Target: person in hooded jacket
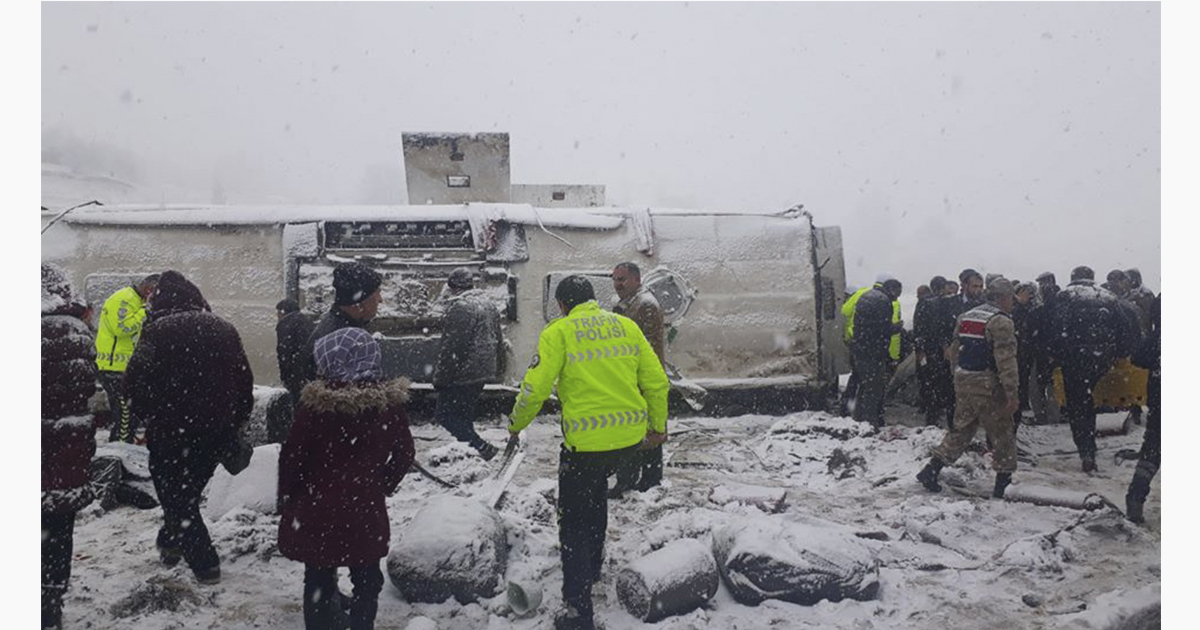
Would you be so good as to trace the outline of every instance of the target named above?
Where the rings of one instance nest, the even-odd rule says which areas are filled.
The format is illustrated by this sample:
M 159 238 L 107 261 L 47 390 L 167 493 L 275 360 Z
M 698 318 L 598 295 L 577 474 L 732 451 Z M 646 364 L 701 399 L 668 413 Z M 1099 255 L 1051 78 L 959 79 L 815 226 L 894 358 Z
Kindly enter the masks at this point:
M 56 265 L 43 262 L 41 269 L 42 287 L 41 417 L 41 508 L 42 548 L 41 615 L 43 628 L 61 627 L 62 599 L 70 580 L 73 545 L 73 531 L 76 513 L 95 498 L 89 482 L 89 467 L 96 448 L 92 418 L 87 403 L 95 390 L 96 365 L 92 333 L 86 322 L 91 310 L 78 300 L 64 270 Z
M 491 460 L 498 451 L 497 447 L 485 441 L 474 428 L 479 402 L 485 383 L 497 380 L 503 372 L 504 349 L 499 310 L 482 291 L 474 288 L 473 272 L 469 268 L 461 267 L 452 271 L 447 281 L 448 295 L 442 321 L 442 335 L 433 381 L 437 394 L 435 418 L 451 435 L 475 449 L 484 460 Z
M 1151 328 L 1132 358 L 1134 364 L 1149 371 L 1147 383 L 1148 412 L 1143 444 L 1137 466 L 1126 495 L 1126 517 L 1134 523 L 1144 523 L 1143 507 L 1150 490 L 1150 485 L 1159 468 L 1161 460 L 1161 437 L 1160 426 L 1161 404 L 1161 295 L 1152 302 L 1150 309 Z
M 384 580 L 378 561 L 387 554 L 390 534 L 385 498 L 393 494 L 414 460 L 414 444 L 404 409 L 408 386 L 408 379 L 382 380 L 379 345 L 365 330 L 348 326 L 317 340 L 315 354 L 319 378 L 304 387 L 292 429 L 280 452 L 278 484 L 281 513 L 277 542 L 282 555 L 305 564 L 303 606 L 305 626 L 308 630 L 344 627 L 336 622 L 340 613 L 337 568 L 347 566 L 354 586 L 350 607 L 351 630 L 373 629 L 378 599 Z
M 164 515 L 156 541 L 162 563 L 172 567 L 183 558 L 201 583 L 211 584 L 220 581 L 219 559 L 199 510 L 202 492 L 218 466 L 240 447 L 239 429 L 249 418 L 253 403 L 253 376 L 239 334 L 231 324 L 214 314 L 198 288 L 177 271 L 164 271 L 151 298 L 152 309 L 126 373 L 126 384 L 132 410 L 147 422 L 146 435 L 151 476 Z
M 1118 358 L 1129 355 L 1134 338 L 1133 323 L 1115 295 L 1094 284 L 1094 272 L 1086 266 L 1079 266 L 1072 271 L 1070 284 L 1055 296 L 1050 315 L 1050 347 L 1055 360 L 1062 368 L 1066 402 L 1066 413 L 1085 473 L 1096 471 L 1095 412 L 1093 394 L 1095 386 Z

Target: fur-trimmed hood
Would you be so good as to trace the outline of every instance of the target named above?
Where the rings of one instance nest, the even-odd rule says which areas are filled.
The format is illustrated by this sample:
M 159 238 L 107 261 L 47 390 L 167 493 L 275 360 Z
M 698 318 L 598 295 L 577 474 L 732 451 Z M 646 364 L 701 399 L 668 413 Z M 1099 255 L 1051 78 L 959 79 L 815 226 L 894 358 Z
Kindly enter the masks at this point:
M 302 405 L 318 413 L 335 413 L 356 414 L 369 410 L 381 411 L 394 404 L 401 404 L 407 401 L 410 382 L 406 377 L 392 380 L 367 384 L 363 383 L 333 384 L 323 380 L 312 381 L 302 389 L 300 400 Z

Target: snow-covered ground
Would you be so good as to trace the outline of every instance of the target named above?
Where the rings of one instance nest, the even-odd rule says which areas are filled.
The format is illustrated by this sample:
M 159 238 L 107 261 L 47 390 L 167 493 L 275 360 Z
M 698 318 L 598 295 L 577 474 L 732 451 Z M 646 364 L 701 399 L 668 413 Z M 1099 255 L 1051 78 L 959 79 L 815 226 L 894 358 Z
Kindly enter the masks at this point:
M 978 498 L 992 487 L 987 455 L 969 452 L 942 478 L 964 482 L 967 491 L 928 495 L 913 478 L 943 430 L 895 425 L 874 436 L 850 420 L 807 411 L 782 417 L 689 418 L 672 421 L 665 486 L 611 503 L 604 577 L 594 590 L 598 619 L 611 629 L 652 627 L 673 630 L 696 628 L 1117 628 L 1123 619 L 1158 603 L 1160 579 L 1159 483 L 1155 483 L 1147 505 L 1147 526 L 1131 526 L 1113 509 L 1089 512 Z M 122 507 L 105 514 L 95 504 L 81 513 L 76 529 L 73 585 L 65 601 L 65 628 L 301 628 L 302 565 L 279 556 L 275 546 L 278 517 L 235 507 L 209 525 L 222 560 L 223 581 L 215 586 L 199 586 L 183 564 L 170 570 L 159 565 L 153 543 L 161 512 Z M 861 540 L 876 553 L 882 590 L 877 601 L 822 602 L 810 607 L 771 600 L 753 608 L 735 602 L 724 584 L 705 608 L 651 625 L 638 622 L 620 607 L 615 586 L 618 569 L 674 540 L 693 537 L 709 545 L 715 528 L 775 507 L 779 488 L 787 492 L 780 518 L 798 520 L 820 517 L 872 535 Z M 541 417 L 528 431 L 527 454 L 500 509 L 511 547 L 506 579 L 544 591 L 538 614 L 518 619 L 509 611 L 502 591 L 492 598 L 464 606 L 451 599 L 439 604 L 408 604 L 390 582 L 381 593 L 376 628 L 549 628 L 562 599 L 554 504 L 559 438 L 554 420 Z M 1115 460 L 1117 451 L 1140 447 L 1141 427 L 1126 436 L 1100 437 L 1100 473 L 1091 476 L 1081 473 L 1066 424 L 1021 428 L 1022 461 L 1016 483 L 1098 493 L 1121 506 L 1134 462 Z M 484 463 L 434 425 L 415 426 L 419 461 L 439 477 L 461 484 L 459 491 L 446 489 L 412 471 L 389 502 L 394 542 L 427 498 L 447 492 L 482 492 L 498 461 Z M 506 432 L 498 423 L 484 429 L 484 437 L 501 444 Z M 250 468 L 248 479 L 273 486 L 275 480 Z M 351 587 L 343 570 L 342 589 Z

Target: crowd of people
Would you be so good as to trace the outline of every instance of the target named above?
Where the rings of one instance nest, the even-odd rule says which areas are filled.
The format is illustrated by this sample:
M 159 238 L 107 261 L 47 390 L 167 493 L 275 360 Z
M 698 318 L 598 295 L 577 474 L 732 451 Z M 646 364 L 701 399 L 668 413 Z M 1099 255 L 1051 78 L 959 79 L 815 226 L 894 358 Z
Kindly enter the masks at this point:
M 201 584 L 220 582 L 220 560 L 199 510 L 203 491 L 219 465 L 235 475 L 249 464 L 251 450 L 240 435 L 253 407 L 253 377 L 239 333 L 213 312 L 197 286 L 175 270 L 147 276 L 115 292 L 104 302 L 93 332 L 90 312 L 60 267 L 43 263 L 42 625 L 60 628 L 63 597 L 70 575 L 75 514 L 93 498 L 87 472 L 96 447 L 89 401 L 99 381 L 110 403 L 110 441 L 144 442 L 163 519 L 155 542 L 159 561 L 169 567 L 184 561 Z M 1118 360 L 1127 357 L 1149 371 L 1145 442 L 1126 499 L 1127 516 L 1138 523 L 1160 459 L 1160 298 L 1143 286 L 1137 270 L 1113 271 L 1099 287 L 1090 268 L 1077 266 L 1063 290 L 1048 271 L 1029 283 L 966 269 L 955 283 L 937 275 L 921 288 L 911 333 L 905 329 L 898 304 L 904 285 L 889 275 L 848 297 L 843 308 L 853 369 L 843 406 L 856 419 L 882 428 L 888 379 L 907 352 L 915 353 L 922 410 L 929 425 L 944 425 L 948 432 L 916 479 L 928 490 L 940 492 L 939 471 L 957 460 L 982 426 L 992 452 L 996 497 L 1003 497 L 1017 467 L 1015 435 L 1024 411 L 1045 422 L 1053 370 L 1062 369 L 1066 416 L 1085 472 L 1097 470 L 1093 389 Z M 281 443 L 278 477 L 279 551 L 304 565 L 303 617 L 307 628 L 373 628 L 390 534 L 385 499 L 397 489 L 416 456 L 405 408 L 409 382 L 385 378 L 380 344 L 366 329 L 379 312 L 383 276 L 366 265 L 351 261 L 333 268 L 333 305 L 314 322 L 292 299 L 277 304 L 277 359 L 293 419 L 269 438 Z M 562 406 L 558 501 L 564 608 L 555 620 L 555 628 L 593 628 L 591 589 L 601 574 L 609 500 L 662 483 L 669 381 L 664 369 L 664 313 L 633 262 L 615 266 L 610 277 L 619 300 L 611 311 L 601 308 L 590 280 L 579 275 L 564 277 L 553 290 L 561 315 L 543 329 L 509 417 L 510 449 L 555 389 Z M 445 284 L 439 355 L 431 376 L 437 395 L 436 422 L 488 461 L 500 451 L 474 428 L 484 384 L 501 378 L 508 353 L 497 307 L 476 285 L 475 271 L 462 266 L 449 274 Z M 343 597 L 336 587 L 339 568 L 349 568 L 354 595 Z
M 1034 282 L 1012 281 L 996 273 L 987 277 L 973 269 L 962 270 L 956 283 L 937 275 L 919 289 L 911 335 L 902 325 L 899 302 L 903 284 L 888 275 L 880 276 L 874 285 L 852 294 L 844 304 L 846 342 L 850 348 L 853 371 L 842 404 L 857 420 L 884 427 L 884 399 L 887 383 L 908 345 L 915 355 L 920 404 L 927 425 L 944 425 L 949 431 L 916 478 L 928 491 L 940 491 L 940 469 L 958 460 L 981 426 L 986 434 L 996 476 L 993 496 L 1003 497 L 1017 466 L 1015 435 L 1026 411 L 1040 424 L 1048 421 L 1048 411 L 1057 407 L 1051 381 L 1055 370 L 1061 370 L 1065 415 L 1085 473 L 1097 471 L 1095 391 L 1099 382 L 1123 358 L 1148 371 L 1146 431 L 1137 469 L 1126 496 L 1126 513 L 1130 520 L 1142 523 L 1144 502 L 1160 462 L 1160 298 L 1143 285 L 1139 270 L 1114 270 L 1097 286 L 1093 270 L 1082 265 L 1072 270 L 1068 286 L 1060 289 L 1052 272 L 1041 273 Z M 1140 423 L 1141 403 L 1127 405 L 1128 412 Z
M 163 519 L 155 543 L 160 563 L 169 567 L 185 562 L 201 585 L 220 582 L 220 560 L 200 511 L 202 492 L 220 465 L 234 475 L 248 466 L 252 452 L 240 435 L 253 407 L 253 376 L 237 329 L 213 312 L 197 286 L 175 270 L 149 275 L 113 293 L 103 304 L 96 332 L 91 327 L 92 314 L 59 266 L 42 264 L 43 371 L 42 376 L 42 627 L 61 628 L 62 600 L 70 575 L 75 514 L 94 499 L 88 471 L 97 446 L 89 402 L 99 381 L 108 399 L 111 425 L 108 440 L 144 444 Z M 277 359 L 292 418 L 268 438 L 281 443 L 278 474 L 279 550 L 283 556 L 304 563 L 303 614 L 306 628 L 373 628 L 383 578 L 378 563 L 387 554 L 390 535 L 385 499 L 395 492 L 416 456 L 405 408 L 409 381 L 385 378 L 379 342 L 366 330 L 382 303 L 381 274 L 359 262 L 337 264 L 332 273 L 333 305 L 314 322 L 292 299 L 277 304 Z M 559 475 L 560 541 L 563 560 L 565 608 L 554 621 L 557 628 L 593 628 L 590 592 L 600 573 L 609 501 L 632 489 L 645 490 L 661 482 L 669 383 L 662 364 L 663 313 L 635 263 L 620 263 L 611 276 L 619 301 L 611 311 L 599 308 L 591 282 L 582 276 L 565 277 L 554 292 L 563 316 L 544 329 L 510 416 L 510 447 L 556 387 L 562 408 L 563 441 Z M 480 437 L 474 426 L 483 385 L 502 376 L 507 353 L 496 306 L 475 285 L 475 272 L 465 267 L 451 271 L 445 286 L 441 343 L 432 378 L 437 394 L 436 421 L 488 461 L 500 450 Z M 349 568 L 354 594 L 344 598 L 336 587 L 339 568 Z M 610 491 L 607 480 L 615 474 L 619 480 Z

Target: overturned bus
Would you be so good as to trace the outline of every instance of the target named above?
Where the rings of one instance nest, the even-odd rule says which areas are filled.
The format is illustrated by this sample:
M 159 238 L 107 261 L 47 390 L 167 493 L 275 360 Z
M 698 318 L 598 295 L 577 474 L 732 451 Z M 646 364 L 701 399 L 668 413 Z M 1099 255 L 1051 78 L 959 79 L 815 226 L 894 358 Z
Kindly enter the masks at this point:
M 504 373 L 486 389 L 493 395 L 510 396 L 534 353 L 541 328 L 559 314 L 553 295 L 559 279 L 574 273 L 591 278 L 602 308 L 617 302 L 609 276 L 615 263 L 632 260 L 642 269 L 643 285 L 655 294 L 666 313 L 665 357 L 675 390 L 674 400 L 711 413 L 794 410 L 823 404 L 849 366 L 841 338 L 845 275 L 840 229 L 814 226 L 811 215 L 798 207 L 784 211 L 737 213 L 655 208 L 541 208 L 520 204 L 471 203 L 451 206 L 111 206 L 80 208 L 63 217 L 43 235 L 42 258 L 65 267 L 90 304 L 97 305 L 131 279 L 170 268 L 182 272 L 199 286 L 215 311 L 238 327 L 258 384 L 278 384 L 274 330 L 276 301 L 290 296 L 316 317 L 332 305 L 332 268 L 341 261 L 358 260 L 383 274 L 382 305 L 369 328 L 381 342 L 387 375 L 412 378 L 417 392 L 428 390 L 438 347 L 445 282 L 451 270 L 462 265 L 476 270 L 477 283 L 499 307 L 508 354 Z M 43 226 L 56 216 L 44 211 Z

